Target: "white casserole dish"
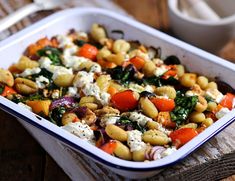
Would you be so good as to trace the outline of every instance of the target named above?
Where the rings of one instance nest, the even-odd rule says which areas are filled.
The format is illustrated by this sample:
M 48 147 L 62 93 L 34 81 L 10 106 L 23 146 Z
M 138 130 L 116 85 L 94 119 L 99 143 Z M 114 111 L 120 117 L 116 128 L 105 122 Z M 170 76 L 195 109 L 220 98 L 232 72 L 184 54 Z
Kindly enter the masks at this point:
M 60 12 L 46 18 L 1 42 L 0 43 L 0 54 L 1 56 L 0 67 L 7 68 L 13 63 L 17 62 L 20 56 L 28 45 L 45 36 L 50 37 L 57 34 L 63 34 L 67 33 L 69 29 L 74 28 L 79 30 L 88 31 L 92 23 L 100 23 L 106 27 L 110 36 L 113 37 L 111 31 L 116 29 L 123 30 L 125 34 L 125 39 L 132 40 L 138 40 L 143 43 L 155 47 L 162 47 L 162 56 L 171 55 L 175 55 L 179 57 L 181 61 L 191 72 L 195 72 L 210 77 L 218 77 L 235 88 L 235 83 L 232 79 L 235 75 L 235 65 L 213 55 L 192 46 L 133 20 L 106 10 L 91 8 L 77 8 Z M 14 103 L 0 96 L 0 108 L 18 118 L 20 121 L 48 152 L 53 155 L 53 150 L 50 146 L 50 141 L 54 142 L 58 141 L 63 144 L 67 145 L 78 152 L 83 154 L 119 174 L 131 178 L 144 178 L 149 177 L 160 172 L 161 169 L 169 165 L 171 165 L 181 160 L 227 126 L 232 123 L 235 117 L 235 111 L 232 111 L 221 119 L 216 122 L 199 135 L 171 155 L 159 160 L 148 162 L 135 162 L 122 160 L 107 154 L 101 150 L 71 134 L 50 122 L 28 111 Z

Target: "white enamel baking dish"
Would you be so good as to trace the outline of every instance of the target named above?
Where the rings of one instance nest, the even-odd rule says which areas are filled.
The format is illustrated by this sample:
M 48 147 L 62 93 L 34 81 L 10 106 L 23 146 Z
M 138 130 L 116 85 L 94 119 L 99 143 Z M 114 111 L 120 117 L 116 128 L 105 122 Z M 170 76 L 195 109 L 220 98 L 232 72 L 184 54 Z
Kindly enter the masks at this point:
M 50 37 L 57 34 L 63 34 L 67 33 L 69 29 L 74 28 L 78 30 L 89 31 L 92 23 L 99 23 L 105 26 L 110 36 L 113 37 L 112 30 L 123 30 L 125 34 L 125 39 L 132 40 L 138 40 L 143 43 L 155 47 L 162 47 L 162 56 L 171 55 L 175 55 L 179 57 L 181 61 L 190 71 L 205 75 L 209 77 L 218 77 L 235 88 L 235 82 L 232 77 L 235 77 L 235 65 L 215 56 L 176 39 L 154 29 L 128 18 L 106 10 L 91 8 L 77 8 L 59 12 L 48 17 L 29 27 L 5 40 L 0 43 L 0 54 L 1 56 L 0 67 L 7 68 L 13 63 L 18 61 L 20 56 L 28 45 L 45 36 Z M 71 134 L 57 126 L 46 120 L 37 116 L 14 103 L 0 96 L 0 108 L 16 117 L 40 143 L 46 150 L 50 150 L 50 146 L 49 141 L 56 141 L 68 146 L 80 153 L 88 157 L 121 175 L 132 178 L 144 178 L 159 173 L 160 170 L 181 160 L 227 126 L 233 122 L 235 116 L 235 112 L 233 111 L 222 118 L 177 151 L 171 155 L 159 160 L 148 162 L 135 162 L 122 160 L 107 154 L 101 150 Z M 53 155 L 53 152 L 49 151 Z

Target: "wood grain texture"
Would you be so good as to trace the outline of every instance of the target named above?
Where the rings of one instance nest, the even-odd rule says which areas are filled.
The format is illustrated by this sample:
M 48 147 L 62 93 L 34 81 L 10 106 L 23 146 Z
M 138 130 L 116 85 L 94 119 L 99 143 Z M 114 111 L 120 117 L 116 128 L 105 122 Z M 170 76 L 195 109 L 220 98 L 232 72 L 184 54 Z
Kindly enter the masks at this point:
M 0 111 L 0 180 L 61 180 L 70 180 L 57 165 L 22 127 L 12 116 Z M 235 133 L 234 135 L 235 124 L 232 124 L 219 134 L 195 152 L 178 164 L 167 168 L 160 174 L 147 180 L 217 180 L 235 174 Z M 169 31 L 170 26 L 168 21 L 167 6 L 167 0 L 147 0 L 143 1 L 127 0 L 114 0 L 118 5 L 122 7 L 138 20 L 144 23 L 164 31 Z M 98 164 L 69 149 L 68 150 L 69 154 L 74 158 L 81 167 L 84 174 L 88 180 L 120 180 L 128 180 L 117 175 Z M 24 19 L 11 28 L 0 34 L 0 40 L 10 35 L 48 15 L 55 11 L 43 11 L 34 14 Z M 0 17 L 3 17 L 24 5 L 31 2 L 30 0 L 0 0 Z M 79 0 L 73 4 L 79 6 L 88 6 L 103 7 L 115 10 L 118 12 L 126 13 L 115 5 L 106 1 L 92 0 L 88 1 L 84 0 Z M 228 60 L 235 61 L 235 44 L 232 40 L 221 52 L 220 55 Z M 234 179 L 234 175 L 229 178 L 223 180 L 225 181 Z

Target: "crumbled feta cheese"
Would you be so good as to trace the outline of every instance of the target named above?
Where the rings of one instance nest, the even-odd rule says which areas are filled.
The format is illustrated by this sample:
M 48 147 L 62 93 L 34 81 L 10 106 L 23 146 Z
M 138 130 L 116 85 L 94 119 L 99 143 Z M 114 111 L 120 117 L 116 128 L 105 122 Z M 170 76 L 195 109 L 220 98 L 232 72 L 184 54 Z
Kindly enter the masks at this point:
M 157 52 L 155 49 L 150 47 L 148 50 L 148 54 L 150 59 L 152 59 L 156 56 Z
M 76 45 L 72 45 L 70 46 L 69 46 L 65 48 L 64 48 L 63 52 L 63 56 L 71 56 L 75 54 L 78 50 L 78 47 Z
M 125 61 L 129 61 L 130 60 L 130 56 L 127 54 L 125 54 L 124 57 Z
M 68 90 L 68 95 L 73 96 L 75 96 L 76 95 L 78 90 L 77 87 L 69 87 Z
M 100 121 L 100 126 L 104 127 L 109 124 L 115 124 L 119 119 L 119 117 L 117 116 L 110 115 L 106 115 L 102 117 Z
M 84 62 L 89 61 L 89 59 L 83 57 L 73 56 L 63 56 L 62 61 L 62 62 L 65 66 L 73 69 L 74 70 L 78 70 L 80 65 Z
M 85 95 L 88 96 L 93 96 L 97 98 L 97 97 L 101 97 L 99 96 L 100 90 L 100 88 L 96 85 L 98 84 L 86 84 L 82 90 Z
M 190 90 L 188 91 L 187 91 L 185 95 L 189 97 L 192 96 L 198 96 L 200 94 L 198 93 Z
M 85 95 L 88 96 L 93 96 L 103 105 L 107 105 L 109 102 L 110 98 L 110 94 L 107 93 L 103 91 L 101 91 L 97 84 L 93 83 L 95 84 L 86 84 L 83 88 L 82 90 Z
M 43 89 L 49 84 L 49 79 L 48 79 L 45 77 L 41 75 L 40 76 L 36 78 L 36 83 L 38 87 L 38 88 Z
M 84 86 L 85 85 L 92 83 L 94 79 L 94 75 L 93 73 L 89 73 L 85 71 L 79 71 L 76 76 L 77 79 L 76 80 L 74 83 L 74 87 L 78 87 L 80 88 Z
M 68 69 L 64 67 L 60 66 L 55 66 L 54 69 L 52 79 L 55 80 L 58 76 L 62 75 L 73 74 L 73 73 L 72 69 Z
M 37 67 L 35 68 L 30 69 L 28 68 L 23 71 L 23 72 L 19 74 L 19 76 L 24 77 L 26 77 L 30 75 L 37 74 L 41 71 L 41 69 Z
M 59 44 L 60 49 L 61 48 L 65 48 L 64 47 L 73 45 L 72 39 L 70 37 L 63 35 L 59 35 L 56 37 Z
M 212 89 L 207 89 L 205 93 L 205 95 L 209 96 L 210 97 L 215 100 L 216 103 L 220 103 L 224 96 L 218 89 L 214 89 L 210 88 Z
M 32 108 L 29 106 L 21 102 L 19 102 L 18 105 L 25 108 L 26 109 L 30 111 L 32 111 Z
M 227 108 L 221 108 L 215 115 L 217 119 L 219 119 L 226 115 L 226 114 L 230 112 L 231 111 Z
M 80 122 L 76 122 L 74 123 L 70 123 L 62 127 L 64 129 L 77 136 L 82 139 L 87 141 L 91 141 L 92 142 L 94 138 L 94 133 L 92 129 L 91 131 L 91 129 L 87 124 Z
M 156 129 L 168 135 L 172 132 L 162 126 L 162 124 L 161 124 L 157 122 L 156 121 L 157 128 Z M 153 121 L 152 119 L 151 121 Z
M 155 72 L 154 70 L 154 74 L 157 78 L 158 77 L 162 75 L 170 69 L 168 68 L 164 65 L 159 66 L 161 67 L 156 67 Z
M 102 71 L 101 66 L 97 63 L 93 63 L 93 64 L 90 69 L 90 72 L 99 73 Z
M 135 121 L 139 123 L 141 126 L 145 126 L 145 125 L 148 121 L 152 121 L 152 119 L 140 113 L 135 112 L 131 112 L 129 118 L 131 121 Z
M 174 152 L 178 150 L 174 147 L 170 147 L 172 148 L 167 148 L 166 150 L 161 153 L 161 158 L 165 157 L 172 154 Z
M 88 36 L 86 32 L 78 32 L 78 34 L 79 38 L 86 39 L 88 39 Z
M 48 57 L 41 57 L 38 61 L 39 63 L 41 68 L 43 68 L 47 69 L 49 67 L 51 67 L 49 66 L 53 63 L 52 62 Z
M 154 91 L 153 87 L 149 85 L 147 85 L 144 87 L 145 91 L 147 91 L 153 93 Z
M 58 90 L 53 90 L 51 97 L 54 99 L 60 98 L 59 97 L 59 90 L 57 89 Z
M 127 132 L 128 136 L 127 143 L 129 145 L 130 149 L 131 152 L 136 151 L 142 150 L 142 149 L 146 148 L 146 144 L 142 141 L 142 133 L 140 131 L 136 130 L 131 130 L 133 131 L 129 131 Z
M 103 91 L 100 92 L 100 96 L 101 97 L 97 98 L 101 103 L 103 106 L 106 105 L 110 104 L 109 103 L 110 98 L 110 94 L 107 93 Z
M 131 83 L 130 83 L 128 87 L 129 87 L 130 90 L 140 93 L 146 90 L 145 89 L 145 88 L 137 84 Z

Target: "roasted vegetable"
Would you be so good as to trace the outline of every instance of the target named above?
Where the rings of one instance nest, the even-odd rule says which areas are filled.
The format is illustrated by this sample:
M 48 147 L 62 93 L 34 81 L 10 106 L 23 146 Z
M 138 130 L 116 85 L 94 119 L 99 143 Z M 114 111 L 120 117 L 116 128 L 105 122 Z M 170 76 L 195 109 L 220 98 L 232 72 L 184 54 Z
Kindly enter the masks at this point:
M 198 101 L 198 97 L 196 96 L 185 96 L 182 92 L 178 91 L 175 100 L 175 109 L 170 113 L 172 121 L 176 122 L 178 126 L 179 125 L 182 124 L 187 119 L 189 115 L 193 110 L 196 105 L 196 104 Z
M 60 57 L 62 53 L 58 48 L 54 48 L 49 46 L 47 46 L 42 49 L 37 51 L 37 55 L 40 56 L 45 56 L 49 58 L 52 62 L 52 65 L 61 65 L 61 59 Z

